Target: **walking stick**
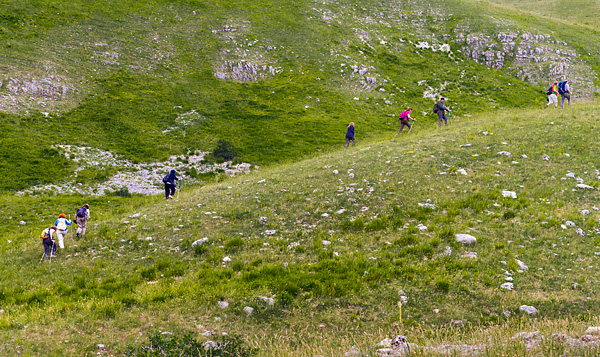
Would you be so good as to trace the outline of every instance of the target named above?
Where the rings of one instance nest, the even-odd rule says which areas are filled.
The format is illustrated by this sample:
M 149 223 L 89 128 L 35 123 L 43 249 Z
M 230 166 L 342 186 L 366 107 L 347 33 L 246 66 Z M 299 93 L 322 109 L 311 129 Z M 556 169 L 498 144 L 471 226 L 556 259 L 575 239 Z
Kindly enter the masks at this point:
M 181 189 L 182 177 L 179 181 L 179 188 L 177 194 L 177 201 L 179 198 L 179 194 Z
M 415 119 L 413 119 L 413 124 L 410 128 L 409 131 L 409 135 L 411 133 L 412 129 L 415 124 Z
M 54 248 L 55 250 L 55 243 L 54 241 L 50 252 L 50 262 L 51 264 Z
M 448 111 L 448 124 L 451 125 L 451 120 L 450 111 Z

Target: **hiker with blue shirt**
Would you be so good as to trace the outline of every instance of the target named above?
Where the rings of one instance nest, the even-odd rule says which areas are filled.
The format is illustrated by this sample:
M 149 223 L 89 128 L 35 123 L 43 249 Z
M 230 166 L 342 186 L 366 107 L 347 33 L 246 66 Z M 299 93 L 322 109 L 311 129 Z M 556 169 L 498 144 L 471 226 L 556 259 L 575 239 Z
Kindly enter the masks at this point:
M 346 136 L 346 141 L 345 148 L 347 149 L 349 146 L 350 141 L 352 141 L 352 146 L 354 146 L 356 142 L 355 138 L 354 123 L 352 122 L 348 125 Z
M 559 83 L 558 86 L 558 94 L 560 94 L 561 98 L 561 109 L 565 109 L 564 108 L 565 97 L 568 101 L 568 105 L 570 108 L 571 102 L 571 94 L 570 87 L 567 79 L 564 81 Z
M 58 227 L 56 232 L 58 240 L 58 244 L 61 249 L 65 249 L 64 242 L 64 238 L 66 237 L 68 229 L 68 226 L 72 225 L 73 222 L 67 219 L 65 214 L 60 214 L 54 225 L 54 226 Z
M 163 178 L 163 182 L 165 186 L 165 199 L 172 199 L 177 187 L 175 181 L 179 181 L 180 179 L 176 176 L 176 172 L 173 168 L 169 174 L 168 174 Z

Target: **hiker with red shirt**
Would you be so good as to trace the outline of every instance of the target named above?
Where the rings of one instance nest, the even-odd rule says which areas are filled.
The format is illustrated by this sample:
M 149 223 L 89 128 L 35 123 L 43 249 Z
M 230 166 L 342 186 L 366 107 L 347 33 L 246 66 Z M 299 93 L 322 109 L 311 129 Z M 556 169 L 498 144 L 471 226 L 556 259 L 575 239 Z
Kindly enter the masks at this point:
M 410 113 L 411 113 L 413 109 L 409 108 L 408 110 L 403 111 L 400 115 L 399 120 L 401 121 L 401 125 L 399 129 L 398 134 L 400 134 L 405 126 L 409 126 L 409 132 L 411 129 L 411 125 L 409 121 L 409 120 L 413 120 L 413 124 L 416 119 L 410 117 Z
M 548 97 L 548 103 L 544 106 L 544 110 L 545 109 L 553 103 L 554 103 L 555 109 L 557 109 L 558 105 L 558 94 L 559 96 L 558 87 L 558 83 L 554 82 L 552 86 L 548 89 L 547 93 Z

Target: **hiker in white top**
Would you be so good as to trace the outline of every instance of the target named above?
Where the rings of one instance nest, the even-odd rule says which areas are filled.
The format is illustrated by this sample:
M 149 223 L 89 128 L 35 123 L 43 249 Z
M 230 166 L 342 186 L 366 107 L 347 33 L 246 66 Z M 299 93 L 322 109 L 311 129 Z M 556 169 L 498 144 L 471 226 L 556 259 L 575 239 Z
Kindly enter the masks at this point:
M 67 220 L 65 214 L 60 214 L 54 225 L 57 227 L 57 231 L 56 231 L 58 239 L 58 244 L 61 249 L 65 249 L 64 243 L 64 239 L 67 234 L 68 228 L 68 226 L 72 225 L 73 221 Z

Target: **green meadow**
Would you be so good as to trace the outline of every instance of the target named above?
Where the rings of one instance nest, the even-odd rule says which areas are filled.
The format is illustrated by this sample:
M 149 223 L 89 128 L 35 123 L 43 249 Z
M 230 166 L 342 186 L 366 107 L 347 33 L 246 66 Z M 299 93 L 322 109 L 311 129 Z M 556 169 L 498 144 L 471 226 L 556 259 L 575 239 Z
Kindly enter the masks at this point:
M 383 355 L 384 339 L 404 334 L 414 355 L 598 355 L 598 337 L 585 330 L 599 325 L 598 266 L 600 257 L 598 81 L 600 33 L 593 19 L 594 3 L 454 0 L 444 1 L 219 1 L 185 0 L 176 1 L 0 0 L 0 267 L 0 355 L 45 356 L 119 355 L 158 356 L 179 343 L 197 355 L 322 356 Z M 71 183 L 84 185 L 102 183 L 120 171 L 120 167 L 88 167 L 80 172 L 77 160 L 68 159 L 60 145 L 98 148 L 135 164 L 160 162 L 179 154 L 185 162 L 196 151 L 210 152 L 224 140 L 237 155 L 234 159 L 260 168 L 237 176 L 192 172 L 200 180 L 185 184 L 175 200 L 120 191 L 103 196 L 22 193 L 32 186 Z M 530 45 L 550 54 L 560 47 L 566 68 L 576 75 L 574 95 L 572 108 L 544 110 L 546 84 L 555 66 L 542 61 L 520 68 L 517 57 L 506 55 L 502 67 L 495 69 L 470 59 L 462 35 L 485 40 L 509 33 L 540 35 L 546 41 Z M 84 202 L 92 207 L 86 237 L 77 239 L 71 226 L 65 249 L 50 261 L 43 261 L 40 234 L 63 212 L 72 218 Z M 431 108 L 441 94 L 449 99 L 451 126 L 439 128 Z M 399 112 L 413 106 L 416 126 L 396 136 Z M 348 122 L 356 123 L 357 146 L 344 151 L 343 138 Z M 471 245 L 457 242 L 456 234 L 470 234 L 478 240 Z M 205 348 L 206 341 L 225 344 L 227 348 Z M 536 307 L 535 316 L 520 310 L 523 305 Z M 496 44 L 475 51 L 499 50 Z M 533 71 L 524 78 L 519 69 Z

